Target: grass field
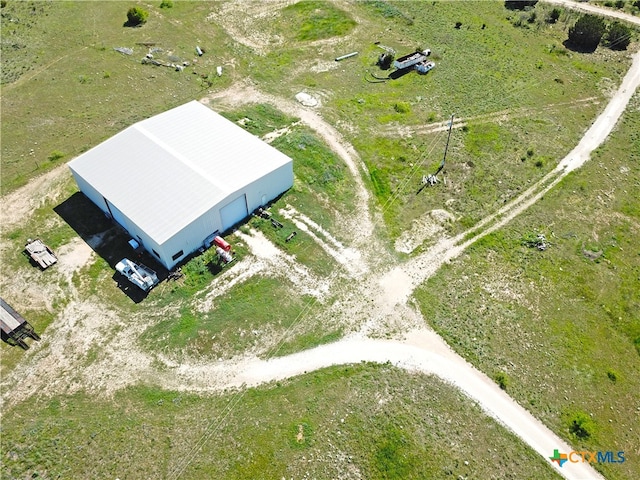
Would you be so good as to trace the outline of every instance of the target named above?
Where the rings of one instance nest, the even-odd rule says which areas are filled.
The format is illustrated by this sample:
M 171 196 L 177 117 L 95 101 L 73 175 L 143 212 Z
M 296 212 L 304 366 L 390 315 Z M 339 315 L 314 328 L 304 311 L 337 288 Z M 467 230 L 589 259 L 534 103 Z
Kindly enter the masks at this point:
M 152 351 L 169 351 L 177 349 L 198 357 L 208 357 L 219 358 L 247 351 L 261 351 L 274 345 L 297 319 L 311 299 L 300 296 L 294 296 L 291 292 L 292 286 L 282 278 L 254 277 L 248 282 L 235 286 L 222 298 L 216 299 L 214 309 L 208 312 L 196 312 L 186 307 L 181 310 L 179 319 L 168 318 L 151 327 L 142 337 L 142 341 L 147 344 Z
M 634 102 L 609 140 L 582 169 L 571 174 L 542 200 L 503 229 L 486 237 L 471 247 L 465 255 L 431 279 L 416 294 L 425 317 L 453 348 L 492 377 L 502 381 L 511 395 L 579 449 L 635 451 L 640 443 L 640 424 L 636 415 L 637 393 L 640 389 L 640 298 L 638 291 L 640 260 L 637 239 L 640 234 L 640 169 L 638 161 L 640 157 L 640 97 L 636 94 Z M 603 464 L 600 469 L 610 479 L 636 478 L 640 473 L 640 465 L 632 456 L 622 465 Z M 572 422 L 582 412 L 591 419 L 587 435 L 577 435 L 571 431 Z M 543 233 L 552 245 L 544 252 L 528 247 L 526 241 Z
M 4 196 L 141 119 L 243 82 L 287 100 L 303 89 L 321 99 L 320 113 L 353 145 L 369 171 L 364 179 L 382 219 L 374 234 L 391 242 L 432 209 L 446 209 L 456 219 L 445 226 L 445 234 L 457 234 L 506 203 L 554 168 L 598 114 L 629 65 L 628 53 L 599 48 L 592 54 L 572 52 L 562 44 L 578 13 L 563 12 L 556 25 L 544 21 L 551 7 L 540 2 L 533 13 L 505 10 L 503 2 L 300 2 L 272 12 L 256 1 L 237 11 L 224 10 L 229 3 L 174 1 L 172 9 L 141 2 L 9 2 L 2 9 L 1 192 Z M 108 398 L 85 391 L 73 395 L 33 396 L 1 412 L 2 477 L 117 478 L 466 478 L 554 478 L 547 463 L 455 389 L 430 377 L 409 375 L 388 365 L 360 365 L 329 369 L 258 389 L 198 395 L 164 390 L 151 377 Z M 627 463 L 599 466 L 608 479 L 640 478 L 640 469 L 632 454 L 640 445 L 637 394 L 640 389 L 640 306 L 638 298 L 640 213 L 639 105 L 638 95 L 621 125 L 585 168 L 568 176 L 539 203 L 502 230 L 484 238 L 415 293 L 427 321 L 459 352 L 577 449 L 628 451 Z M 350 326 L 323 321 L 337 291 L 316 302 L 278 274 L 264 272 L 216 297 L 210 310 L 197 308 L 224 270 L 214 267 L 210 251 L 183 265 L 184 279 L 162 284 L 138 304 L 117 287 L 111 259 L 126 248 L 126 239 L 97 215 L 79 208 L 79 224 L 119 240 L 108 257 L 94 256 L 69 275 L 60 265 L 41 273 L 21 253 L 26 237 L 39 235 L 57 250 L 86 238 L 61 215 L 61 205 L 76 211 L 76 189 L 68 175 L 52 184 L 23 223 L 2 232 L 2 295 L 28 317 L 46 342 L 65 324 L 68 304 L 91 304 L 121 320 L 87 350 L 83 368 L 113 354 L 110 334 L 129 327 L 137 333 L 127 340 L 152 357 L 213 359 L 245 354 L 282 355 L 339 339 Z M 257 136 L 291 127 L 271 144 L 294 159 L 295 185 L 270 207 L 277 218 L 288 203 L 343 241 L 350 235 L 347 219 L 356 214 L 355 185 L 345 164 L 313 132 L 268 104 L 255 104 L 222 113 Z M 335 278 L 341 267 L 304 231 L 287 243 L 293 223 L 276 230 L 268 221 L 253 218 L 247 222 L 320 279 Z M 382 84 L 368 83 L 380 50 L 376 40 L 402 54 L 428 46 L 438 66 L 425 77 L 412 73 Z M 454 113 L 468 124 L 453 131 L 442 184 L 417 194 L 422 175 L 436 169 L 443 153 L 446 133 L 420 131 Z M 34 355 L 1 343 L 3 378 Z M 123 27 L 127 9 L 135 3 L 150 11 L 149 22 L 140 28 Z M 151 47 L 157 59 L 188 64 L 183 72 L 140 63 Z M 238 264 L 251 254 L 239 235 L 230 235 Z M 542 232 L 552 245 L 542 253 L 524 244 Z M 347 290 L 356 279 L 340 278 L 331 287 Z M 359 55 L 340 63 L 334 57 L 354 51 Z M 114 51 L 115 46 L 133 48 L 131 57 Z
M 207 79 L 217 88 L 231 84 L 230 74 L 219 78 L 214 74 L 216 65 L 225 64 L 233 55 L 229 48 L 219 49 L 215 46 L 227 45 L 228 39 L 214 23 L 205 21 L 210 6 L 202 2 L 176 2 L 173 9 L 152 8 L 151 19 L 141 28 L 123 27 L 130 4 L 126 2 L 32 2 L 10 1 L 2 10 L 4 39 L 10 39 L 23 48 L 12 48 L 7 40 L 2 42 L 3 66 L 2 105 L 2 192 L 7 192 L 26 182 L 29 178 L 73 157 L 113 135 L 136 121 L 203 96 L 210 86 Z M 179 73 L 170 68 L 141 64 L 140 60 L 150 49 L 141 42 L 150 44 L 182 62 L 197 59 L 198 63 Z M 116 47 L 133 48 L 131 57 L 114 51 Z M 199 59 L 195 52 L 195 45 L 199 45 L 209 53 Z
M 81 394 L 44 399 L 35 398 L 3 414 L 2 430 L 3 472 L 10 477 L 119 478 L 218 478 L 222 479 L 271 478 L 360 478 L 379 479 L 466 478 L 557 478 L 550 466 L 497 423 L 483 415 L 479 408 L 453 388 L 431 377 L 407 374 L 390 366 L 363 364 L 322 370 L 293 380 L 249 390 L 244 393 L 229 392 L 218 396 L 204 397 L 142 386 L 121 391 L 112 399 L 101 399 Z

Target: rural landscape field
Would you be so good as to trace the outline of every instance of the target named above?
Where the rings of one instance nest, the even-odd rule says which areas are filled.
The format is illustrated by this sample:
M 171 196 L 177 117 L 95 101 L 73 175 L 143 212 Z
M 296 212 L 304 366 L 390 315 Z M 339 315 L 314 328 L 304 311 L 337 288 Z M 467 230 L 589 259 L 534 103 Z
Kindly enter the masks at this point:
M 1 1 L 1 143 L 0 296 L 31 324 L 41 339 L 26 338 L 26 350 L 5 337 L 0 345 L 0 478 L 331 479 L 640 479 L 640 1 L 419 1 L 347 0 L 107 1 Z M 252 215 L 222 234 L 235 259 L 226 265 L 213 248 L 197 252 L 170 271 L 145 254 L 162 281 L 144 295 L 116 271 L 117 261 L 131 254 L 130 235 L 80 192 L 67 163 L 134 124 L 195 99 L 293 159 L 294 185 L 268 205 L 269 216 Z M 427 50 L 434 66 L 426 73 L 380 65 L 384 54 L 404 55 Z M 25 242 L 41 238 L 57 256 L 57 263 L 43 270 L 25 255 Z M 585 21 L 602 29 L 592 49 L 576 43 Z M 142 187 L 132 195 L 149 202 Z

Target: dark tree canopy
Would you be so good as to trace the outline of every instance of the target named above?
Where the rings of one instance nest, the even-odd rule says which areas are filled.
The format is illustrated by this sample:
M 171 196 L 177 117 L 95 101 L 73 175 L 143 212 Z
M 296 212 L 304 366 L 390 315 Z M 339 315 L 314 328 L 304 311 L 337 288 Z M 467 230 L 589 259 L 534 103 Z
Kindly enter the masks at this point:
M 561 14 L 561 10 L 558 8 L 553 8 L 549 14 L 548 13 L 547 21 L 550 23 L 556 23 L 558 20 Z
M 147 11 L 139 7 L 131 7 L 127 13 L 127 17 L 128 21 L 126 25 L 135 26 L 141 25 L 145 23 L 149 15 Z
M 631 40 L 631 29 L 627 26 L 619 22 L 615 22 L 610 25 L 608 30 L 607 37 L 607 43 L 610 48 L 614 50 L 625 50 L 629 44 Z
M 528 7 L 534 7 L 538 2 L 538 0 L 505 0 L 505 8 L 512 10 L 522 10 Z
M 600 17 L 588 14 L 583 16 L 569 29 L 568 36 L 568 41 L 572 46 L 588 50 L 595 50 L 600 42 L 605 32 L 606 28 L 604 20 Z

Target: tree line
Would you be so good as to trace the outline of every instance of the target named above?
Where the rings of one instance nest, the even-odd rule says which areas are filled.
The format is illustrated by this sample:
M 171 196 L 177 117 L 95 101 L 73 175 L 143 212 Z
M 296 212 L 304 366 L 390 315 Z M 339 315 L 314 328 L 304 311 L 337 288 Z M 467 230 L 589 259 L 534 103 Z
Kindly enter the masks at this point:
M 600 16 L 589 14 L 585 14 L 578 19 L 574 25 L 569 28 L 567 42 L 568 45 L 576 49 L 587 51 L 594 51 L 601 42 L 612 49 L 619 50 L 625 50 L 630 43 L 632 32 L 631 28 L 621 22 L 615 21 L 607 26 L 606 22 Z M 510 10 L 529 10 L 533 9 L 539 0 L 505 0 L 505 7 Z M 548 16 L 547 21 L 554 24 L 559 18 L 562 11 L 558 8 L 554 8 Z M 636 0 L 633 5 L 640 9 L 640 0 Z

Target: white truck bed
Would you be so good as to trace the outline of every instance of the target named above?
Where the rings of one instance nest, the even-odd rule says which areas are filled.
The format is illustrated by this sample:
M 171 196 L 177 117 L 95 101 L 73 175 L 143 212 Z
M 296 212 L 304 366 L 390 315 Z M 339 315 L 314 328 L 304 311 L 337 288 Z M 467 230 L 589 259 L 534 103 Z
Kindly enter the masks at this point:
M 138 264 L 126 258 L 125 258 L 116 264 L 116 270 L 127 278 L 131 282 L 143 290 L 148 291 L 160 282 L 155 271 L 154 271 L 142 264 Z

